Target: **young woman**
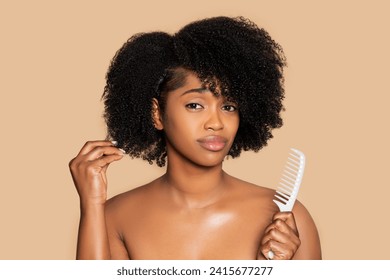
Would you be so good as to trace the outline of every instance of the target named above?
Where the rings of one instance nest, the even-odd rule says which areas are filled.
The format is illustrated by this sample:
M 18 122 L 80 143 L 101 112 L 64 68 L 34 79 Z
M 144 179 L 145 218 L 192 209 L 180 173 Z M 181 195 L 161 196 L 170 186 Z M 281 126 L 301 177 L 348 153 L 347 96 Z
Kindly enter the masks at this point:
M 273 201 L 274 191 L 234 178 L 223 171 L 222 164 L 226 156 L 238 157 L 242 150 L 260 150 L 272 136 L 271 130 L 282 125 L 280 114 L 284 95 L 282 69 L 286 65 L 281 47 L 271 39 L 267 32 L 245 18 L 216 17 L 191 23 L 173 35 L 161 32 L 137 34 L 128 40 L 116 54 L 108 71 L 104 97 L 106 122 L 110 141 L 88 141 L 69 165 L 80 198 L 81 212 L 77 253 L 77 259 L 268 259 L 270 250 L 274 253 L 273 259 L 321 259 L 321 251 L 318 235 L 314 222 L 303 205 L 297 202 L 292 212 L 280 213 Z M 108 165 L 123 158 L 124 154 L 144 159 L 159 166 L 168 165 L 165 174 L 151 182 L 107 200 L 107 185 L 106 172 Z

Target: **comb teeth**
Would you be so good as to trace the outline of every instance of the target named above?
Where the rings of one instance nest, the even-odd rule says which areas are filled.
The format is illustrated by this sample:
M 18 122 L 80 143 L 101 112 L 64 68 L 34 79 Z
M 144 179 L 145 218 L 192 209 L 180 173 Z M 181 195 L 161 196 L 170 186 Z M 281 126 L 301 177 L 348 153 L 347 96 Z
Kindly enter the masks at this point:
M 291 211 L 294 205 L 303 176 L 305 164 L 305 158 L 304 154 L 300 151 L 296 149 L 291 148 L 291 152 L 290 152 L 277 189 L 275 195 L 275 199 L 273 200 L 277 205 L 281 212 Z

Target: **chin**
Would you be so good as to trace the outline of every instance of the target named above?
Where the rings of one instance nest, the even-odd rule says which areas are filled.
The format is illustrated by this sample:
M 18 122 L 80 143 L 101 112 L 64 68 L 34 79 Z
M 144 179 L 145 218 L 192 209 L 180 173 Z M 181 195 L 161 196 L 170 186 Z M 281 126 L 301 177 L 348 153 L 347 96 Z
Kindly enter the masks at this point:
M 194 160 L 193 162 L 198 165 L 200 166 L 207 167 L 215 167 L 222 164 L 226 156 L 225 154 L 221 155 L 207 155 L 201 159 Z

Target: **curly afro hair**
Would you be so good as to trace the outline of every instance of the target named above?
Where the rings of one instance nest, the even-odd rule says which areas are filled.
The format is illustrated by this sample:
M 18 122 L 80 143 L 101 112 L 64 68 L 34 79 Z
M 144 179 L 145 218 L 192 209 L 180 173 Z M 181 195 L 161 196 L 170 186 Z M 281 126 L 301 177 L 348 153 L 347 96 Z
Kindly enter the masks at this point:
M 117 141 L 119 146 L 131 156 L 141 158 L 151 163 L 155 162 L 159 166 L 164 166 L 166 162 L 166 150 L 164 132 L 157 130 L 154 126 L 152 116 L 152 99 L 156 98 L 162 106 L 168 92 L 182 86 L 186 76 L 182 69 L 193 71 L 215 94 L 217 86 L 224 96 L 238 104 L 240 123 L 234 142 L 228 154 L 234 158 L 239 156 L 242 150 L 259 151 L 272 136 L 272 129 L 281 127 L 283 122 L 279 114 L 283 109 L 282 101 L 284 97 L 283 78 L 283 68 L 286 64 L 282 48 L 270 37 L 268 33 L 246 18 L 215 17 L 190 23 L 173 35 L 162 32 L 139 33 L 131 37 L 118 51 L 112 60 L 106 76 L 106 84 L 103 96 L 105 108 L 104 116 L 108 129 L 108 137 Z

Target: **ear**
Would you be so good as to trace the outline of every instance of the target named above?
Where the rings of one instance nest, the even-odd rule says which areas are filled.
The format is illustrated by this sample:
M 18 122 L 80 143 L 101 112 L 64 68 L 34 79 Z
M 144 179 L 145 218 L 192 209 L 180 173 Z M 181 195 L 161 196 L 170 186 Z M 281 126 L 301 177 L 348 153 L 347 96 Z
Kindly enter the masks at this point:
M 158 102 L 157 99 L 153 98 L 152 101 L 152 118 L 154 126 L 157 130 L 163 130 L 163 124 L 162 117 L 162 113 Z

